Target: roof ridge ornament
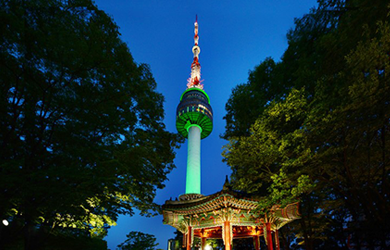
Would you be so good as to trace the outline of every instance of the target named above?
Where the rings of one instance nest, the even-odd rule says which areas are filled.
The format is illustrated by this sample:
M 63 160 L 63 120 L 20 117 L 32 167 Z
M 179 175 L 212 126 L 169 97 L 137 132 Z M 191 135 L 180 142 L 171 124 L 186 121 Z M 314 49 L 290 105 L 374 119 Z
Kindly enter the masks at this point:
M 225 183 L 224 184 L 222 190 L 230 191 L 231 190 L 231 186 L 229 182 L 228 175 L 226 175 Z

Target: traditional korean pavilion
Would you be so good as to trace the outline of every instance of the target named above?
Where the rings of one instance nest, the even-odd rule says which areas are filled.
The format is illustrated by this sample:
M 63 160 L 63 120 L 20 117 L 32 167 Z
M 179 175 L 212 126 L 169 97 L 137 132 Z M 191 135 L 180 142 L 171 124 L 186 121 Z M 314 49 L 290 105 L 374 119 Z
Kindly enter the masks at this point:
M 183 247 L 189 250 L 193 247 L 194 237 L 201 238 L 201 250 L 205 249 L 207 239 L 223 239 L 226 250 L 232 250 L 233 238 L 253 238 L 255 250 L 260 250 L 260 237 L 264 237 L 269 250 L 280 249 L 279 243 L 278 230 L 287 223 L 299 218 L 298 203 L 290 204 L 283 208 L 277 205 L 273 206 L 267 216 L 262 215 L 257 211 L 258 201 L 245 194 L 231 189 L 227 178 L 221 191 L 207 196 L 202 195 L 200 191 L 201 184 L 200 173 L 200 141 L 210 134 L 213 126 L 212 121 L 213 114 L 210 104 L 210 99 L 204 90 L 200 80 L 200 68 L 199 57 L 200 49 L 198 45 L 198 24 L 196 19 L 193 51 L 194 57 L 191 67 L 191 77 L 188 81 L 187 88 L 182 95 L 176 113 L 176 123 L 177 129 L 184 137 L 188 138 L 188 152 L 186 182 L 186 193 L 180 196 L 178 200 L 167 200 L 163 206 L 163 222 L 174 227 L 183 233 Z

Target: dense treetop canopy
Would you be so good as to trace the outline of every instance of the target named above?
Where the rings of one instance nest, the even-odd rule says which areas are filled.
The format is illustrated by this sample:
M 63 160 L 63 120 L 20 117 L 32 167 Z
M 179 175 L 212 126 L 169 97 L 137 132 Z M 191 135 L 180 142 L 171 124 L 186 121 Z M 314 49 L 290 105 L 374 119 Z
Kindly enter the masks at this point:
M 0 167 L 0 217 L 12 221 L 8 229 L 11 236 L 17 230 L 25 230 L 26 247 L 33 237 L 32 230 L 44 231 L 50 228 L 76 228 L 89 231 L 93 235 L 104 236 L 106 226 L 114 224 L 119 214 L 133 214 L 133 209 L 137 208 L 144 214 L 149 214 L 153 211 L 157 212 L 159 208 L 153 201 L 157 188 L 162 188 L 167 174 L 173 169 L 174 149 L 179 141 L 176 135 L 166 131 L 163 121 L 163 96 L 155 91 L 156 83 L 147 65 L 135 63 L 126 44 L 119 37 L 118 27 L 107 14 L 100 10 L 89 0 L 62 1 L 58 0 L 30 1 L 6 0 L 0 3 L 0 112 L 0 142 L 1 146 Z
M 345 0 L 329 1 L 319 1 L 319 6 L 295 22 L 295 27 L 287 35 L 289 45 L 279 63 L 267 58 L 249 74 L 248 82 L 235 87 L 226 106 L 226 133 L 222 136 L 229 140 L 223 155 L 233 171 L 232 179 L 235 188 L 264 198 L 260 203 L 263 213 L 274 204 L 283 205 L 296 200 L 301 202 L 302 219 L 282 229 L 281 236 L 285 248 L 326 249 L 344 249 L 349 246 L 358 249 L 364 246 L 384 249 L 389 248 L 390 230 L 390 106 L 390 26 L 388 20 L 390 7 L 386 1 Z

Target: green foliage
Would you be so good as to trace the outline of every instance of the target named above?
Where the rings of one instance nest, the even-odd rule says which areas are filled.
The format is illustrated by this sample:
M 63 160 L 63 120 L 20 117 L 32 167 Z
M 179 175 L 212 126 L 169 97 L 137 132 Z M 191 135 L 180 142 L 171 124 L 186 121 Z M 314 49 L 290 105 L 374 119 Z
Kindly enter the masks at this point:
M 299 201 L 301 196 L 304 194 L 310 193 L 315 187 L 315 185 L 310 179 L 308 175 L 302 175 L 294 182 L 288 178 L 287 174 L 280 170 L 280 172 L 271 176 L 272 183 L 268 189 L 269 194 L 266 198 L 262 199 L 259 203 L 259 209 L 263 214 L 267 213 L 269 208 L 276 204 L 281 205 L 279 206 L 284 207 L 289 204 Z
M 273 102 L 269 106 L 251 128 L 251 135 L 247 137 L 242 137 L 238 140 L 230 140 L 229 144 L 225 146 L 223 154 L 228 165 L 232 166 L 233 176 L 232 176 L 235 188 L 260 196 L 266 194 L 271 181 L 271 177 L 276 173 L 278 173 L 281 167 L 289 168 L 296 168 L 304 164 L 306 160 L 306 156 L 310 155 L 310 151 L 303 147 L 305 141 L 302 132 L 299 128 L 302 127 L 305 116 L 306 99 L 304 97 L 304 91 L 299 91 L 294 89 L 287 97 L 284 102 L 279 103 Z
M 302 217 L 281 231 L 286 246 L 309 249 L 346 249 L 347 238 L 356 249 L 365 246 L 387 249 L 390 236 L 390 164 L 390 143 L 389 139 L 390 129 L 390 82 L 389 78 L 390 26 L 387 21 L 389 10 L 386 1 L 319 1 L 319 7 L 296 21 L 296 26 L 288 34 L 289 45 L 281 61 L 276 64 L 280 70 L 267 85 L 279 85 L 281 80 L 286 88 L 271 98 L 248 103 L 245 108 L 248 113 L 257 112 L 257 119 L 254 115 L 244 119 L 233 115 L 244 111 L 235 102 L 268 93 L 268 88 L 255 90 L 261 93 L 242 92 L 238 95 L 234 90 L 226 106 L 236 111 L 228 110 L 227 131 L 225 135 L 229 142 L 222 155 L 233 170 L 233 187 L 264 198 L 259 205 L 264 213 L 274 204 L 282 205 L 299 200 Z M 250 88 L 257 80 L 252 78 L 247 84 L 239 85 L 240 89 Z M 292 244 L 294 236 L 298 238 L 299 245 Z M 228 124 L 244 124 L 241 128 Z M 259 82 L 265 80 L 260 76 L 256 76 Z
M 159 244 L 155 243 L 156 239 L 153 235 L 135 231 L 132 231 L 126 236 L 127 238 L 124 242 L 119 245 L 117 249 L 120 250 L 153 250 L 156 248 L 155 247 Z
M 166 131 L 163 122 L 163 96 L 155 91 L 156 83 L 147 65 L 135 63 L 126 44 L 120 40 L 118 28 L 108 15 L 101 11 L 89 0 L 63 1 L 56 0 L 30 1 L 7 0 L 0 3 L 0 65 L 2 69 L 0 75 L 0 142 L 1 146 L 0 173 L 0 217 L 19 225 L 13 233 L 24 231 L 26 247 L 33 241 L 31 232 L 37 230 L 51 234 L 53 228 L 74 228 L 86 230 L 94 237 L 104 237 L 107 227 L 114 225 L 119 214 L 133 214 L 133 208 L 138 208 L 145 215 L 152 215 L 159 211 L 159 206 L 153 202 L 157 187 L 163 189 L 167 174 L 173 169 L 174 149 L 179 141 L 177 136 Z

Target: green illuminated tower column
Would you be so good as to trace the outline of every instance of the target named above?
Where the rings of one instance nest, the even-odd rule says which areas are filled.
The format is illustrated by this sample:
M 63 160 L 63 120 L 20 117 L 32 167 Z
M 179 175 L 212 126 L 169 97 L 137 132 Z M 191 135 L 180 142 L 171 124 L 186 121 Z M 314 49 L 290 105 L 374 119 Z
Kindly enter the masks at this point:
M 198 45 L 198 24 L 196 20 L 195 25 L 195 37 L 194 35 L 195 44 L 192 49 L 194 55 L 194 59 L 191 65 L 191 76 L 188 81 L 187 88 L 182 95 L 176 113 L 176 126 L 179 133 L 188 139 L 188 156 L 187 163 L 186 186 L 186 195 L 191 194 L 201 194 L 201 160 L 200 156 L 201 150 L 201 139 L 206 138 L 211 133 L 213 126 L 213 114 L 209 97 L 203 89 L 203 85 L 200 80 L 200 68 L 199 57 L 200 49 Z
M 186 186 L 186 193 L 192 193 L 201 194 L 201 168 L 200 163 L 201 133 L 201 128 L 197 125 L 193 125 L 188 128 L 188 154 L 187 163 Z

